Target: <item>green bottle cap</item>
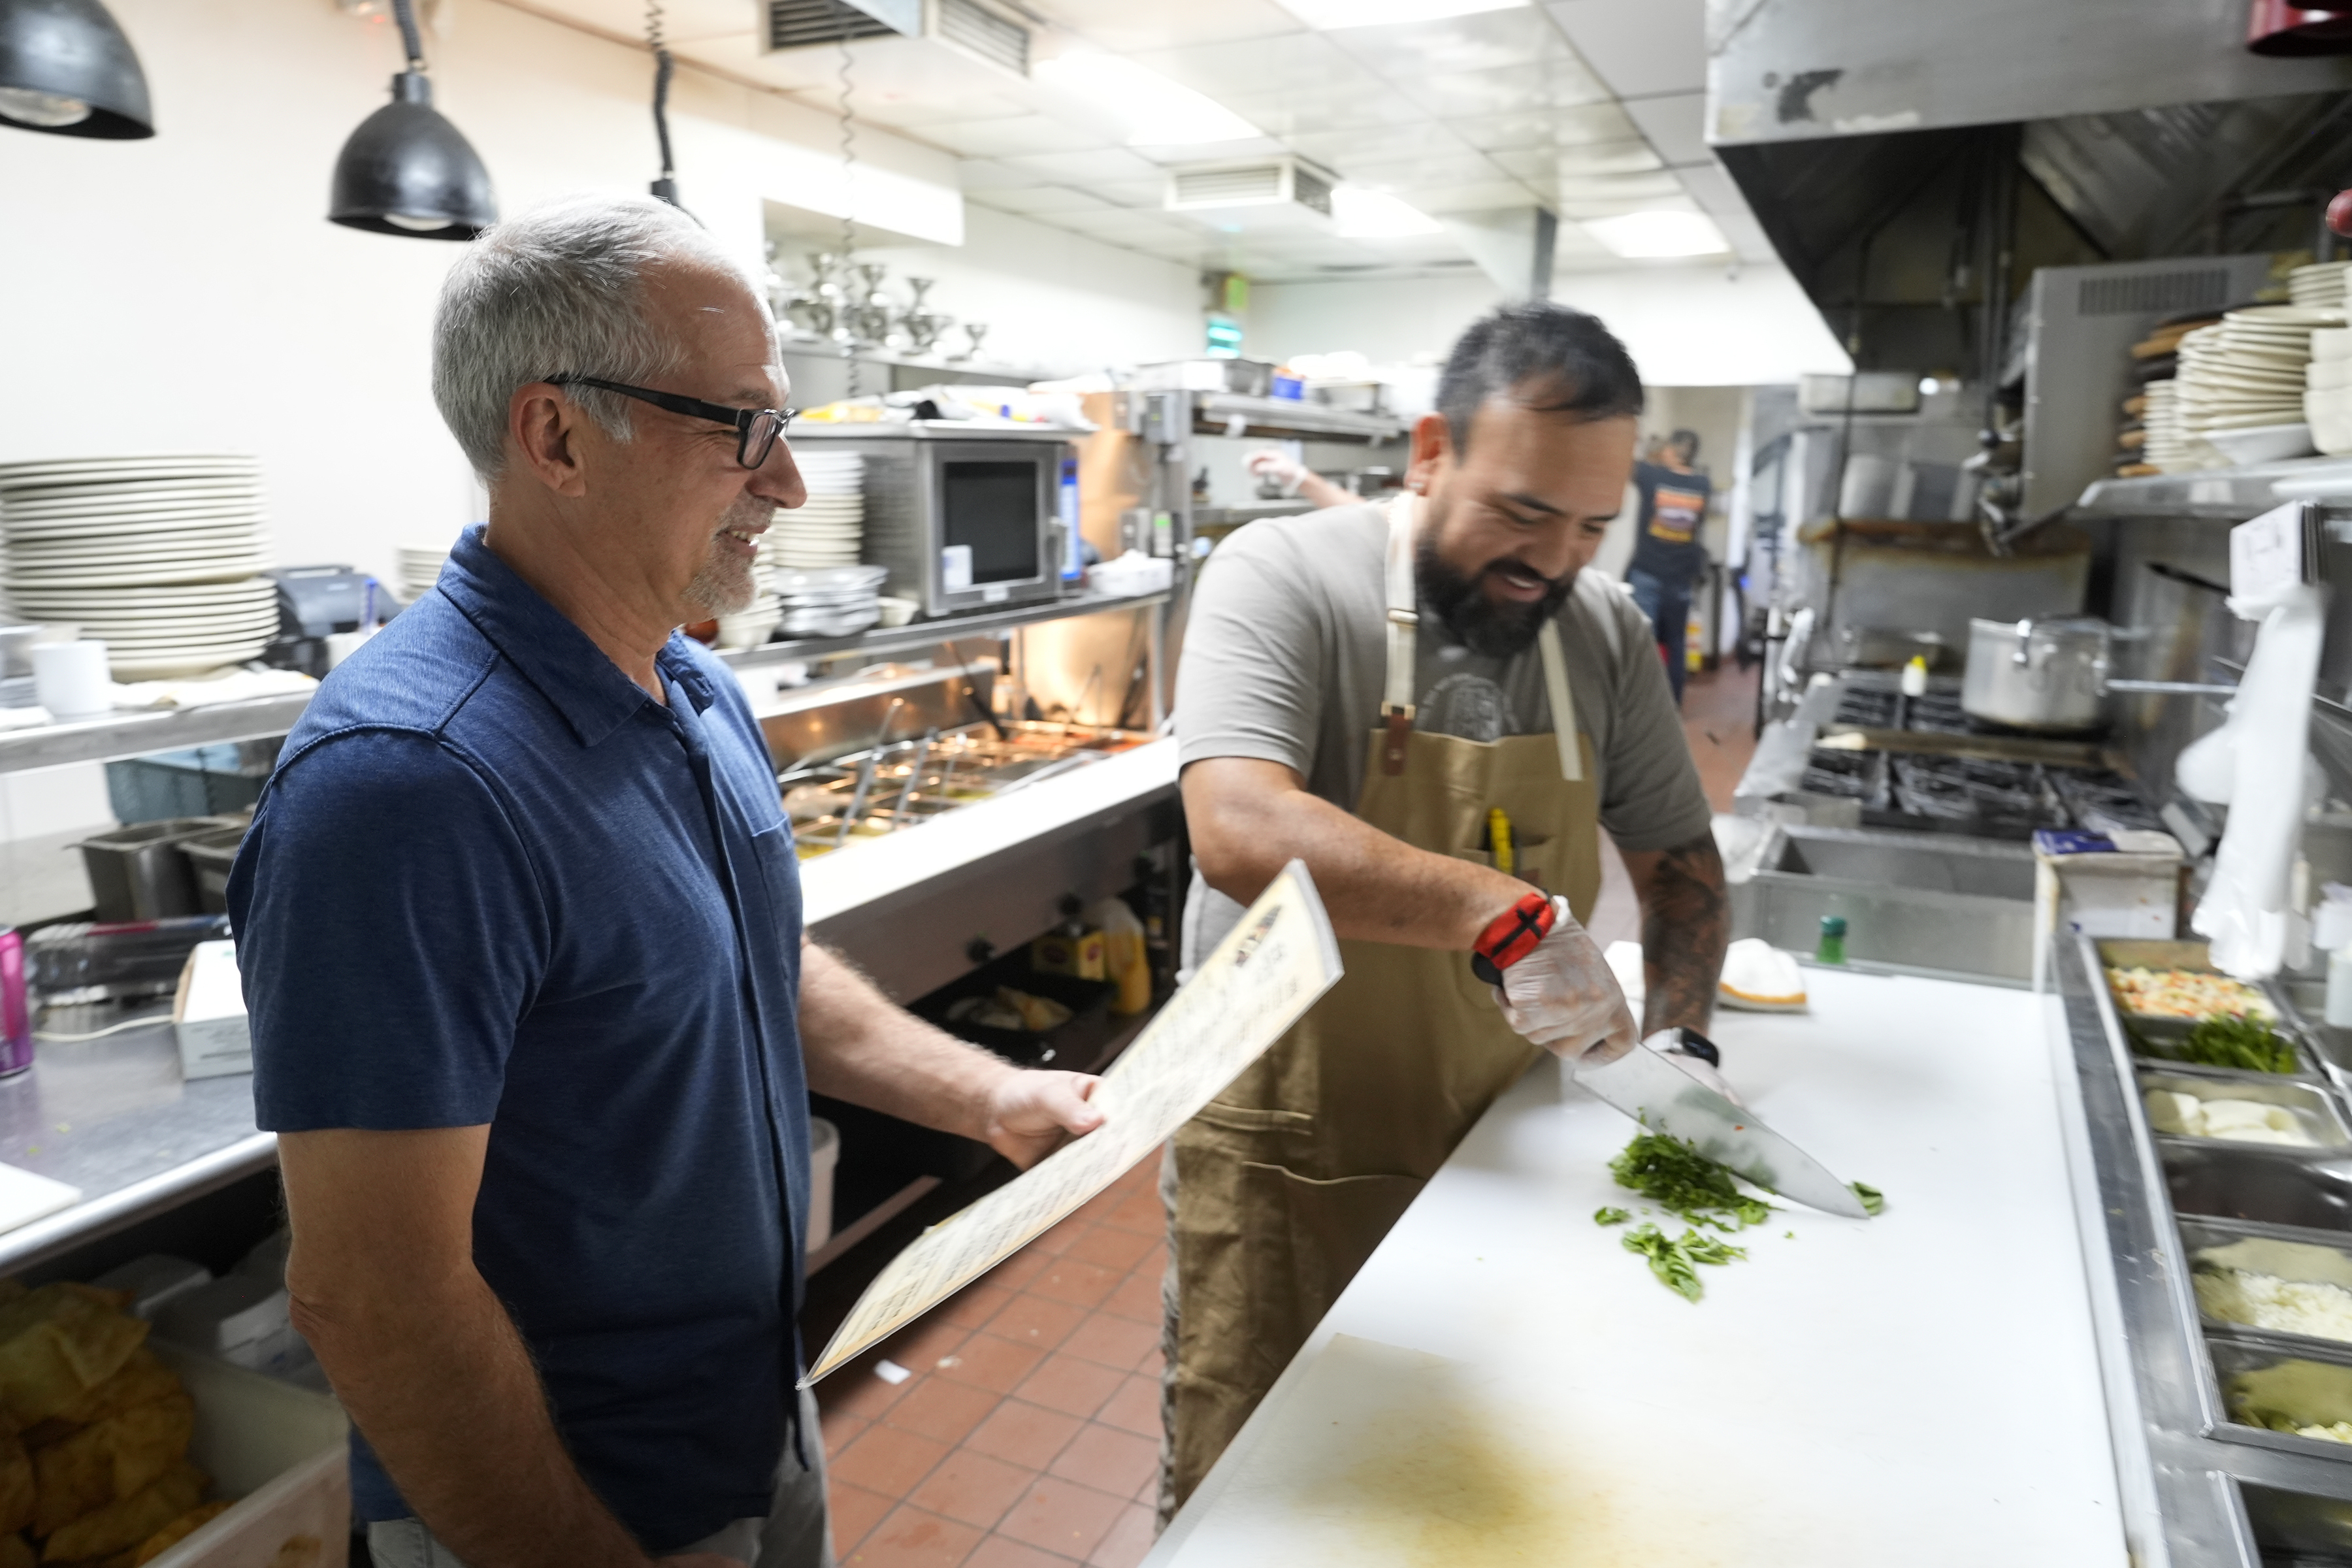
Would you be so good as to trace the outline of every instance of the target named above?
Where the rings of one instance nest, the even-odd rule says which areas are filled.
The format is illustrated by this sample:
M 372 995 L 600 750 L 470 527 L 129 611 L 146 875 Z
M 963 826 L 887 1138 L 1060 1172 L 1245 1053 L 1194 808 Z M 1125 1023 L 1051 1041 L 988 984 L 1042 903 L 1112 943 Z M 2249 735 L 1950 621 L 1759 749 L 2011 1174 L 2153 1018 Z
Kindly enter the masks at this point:
M 1827 915 L 1821 918 L 1821 933 L 1826 937 L 1842 938 L 1847 934 L 1847 922 L 1844 917 L 1838 915 Z

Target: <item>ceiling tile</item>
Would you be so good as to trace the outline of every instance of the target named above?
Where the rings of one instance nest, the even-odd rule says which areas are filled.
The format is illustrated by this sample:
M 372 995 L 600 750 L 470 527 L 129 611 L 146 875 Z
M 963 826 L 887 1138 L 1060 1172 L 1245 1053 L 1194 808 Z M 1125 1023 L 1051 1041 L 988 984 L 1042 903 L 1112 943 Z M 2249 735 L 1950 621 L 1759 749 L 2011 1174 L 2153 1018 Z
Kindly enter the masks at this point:
M 1254 40 L 1140 52 L 1132 57 L 1138 63 L 1232 106 L 1239 100 L 1336 86 L 1367 89 L 1381 87 L 1381 79 L 1350 58 L 1326 36 L 1309 31 Z
M 1558 211 L 1563 220 L 1584 220 L 1644 211 L 1697 211 L 1697 204 L 1677 184 L 1651 188 L 1628 183 L 1580 182 L 1575 189 L 1563 188 L 1558 192 Z
M 1565 209 L 1566 205 L 1620 202 L 1691 205 L 1687 190 L 1673 171 L 1610 175 L 1602 174 L 1563 176 L 1555 187 Z
M 1289 150 L 1282 142 L 1268 136 L 1210 143 L 1160 144 L 1132 143 L 1128 150 L 1160 169 L 1180 164 L 1195 164 L 1209 161 L 1237 161 L 1254 158 L 1278 156 Z
M 1714 216 L 1749 216 L 1750 209 L 1729 174 L 1720 163 L 1711 163 L 1678 169 L 1675 173 L 1681 183 L 1704 210 Z
M 1288 138 L 1289 146 L 1301 154 L 1347 175 L 1362 164 L 1391 162 L 1422 154 L 1457 154 L 1469 151 L 1467 144 L 1449 130 L 1432 120 L 1420 118 L 1399 124 L 1361 126 L 1352 130 L 1294 135 Z
M 970 193 L 969 199 L 978 204 L 1021 215 L 1058 215 L 1079 211 L 1119 210 L 1089 193 L 1067 186 L 1045 185 L 1023 189 L 1003 189 Z
M 1139 4 L 1134 0 L 1032 0 L 1027 8 L 1076 33 L 1097 47 L 1125 54 L 1306 31 L 1297 17 L 1272 0 L 1184 0 L 1183 4 Z M 605 0 L 609 4 L 628 4 L 632 0 Z
M 666 39 L 674 47 L 689 41 L 754 33 L 759 12 L 739 0 L 667 0 L 664 19 Z M 644 37 L 646 8 L 643 0 L 541 0 L 539 8 L 625 37 Z
M 1125 149 L 1111 147 L 1087 151 L 1014 154 L 1003 160 L 1013 167 L 1032 170 L 1055 180 L 1091 186 L 1098 182 L 1161 178 L 1160 167 Z
M 1646 138 L 1666 162 L 1676 165 L 1712 163 L 1712 155 L 1705 137 L 1705 94 L 1700 92 L 1637 100 L 1624 105 L 1627 112 Z
M 1064 153 L 1109 145 L 1108 137 L 1083 132 L 1042 114 L 1030 114 L 1012 117 L 928 125 L 917 132 L 919 139 L 967 157 L 1005 158 L 1019 155 Z
M 1558 60 L 1581 69 L 1557 27 L 1538 10 L 1523 6 L 1433 21 L 1349 28 L 1333 36 L 1343 49 L 1393 81 L 1430 71 L 1477 70 Z
M 1579 68 L 1564 70 L 1551 65 L 1534 63 L 1480 70 L 1430 73 L 1400 81 L 1398 89 L 1432 114 L 1448 120 L 1580 106 L 1607 101 L 1607 90 Z
M 1622 0 L 1553 0 L 1546 6 L 1583 58 L 1619 98 L 1629 98 L 1704 90 L 1706 81 L 1705 0 L 1645 0 L 1635 5 Z
M 1485 154 L 1465 150 L 1457 153 L 1442 153 L 1392 162 L 1362 164 L 1350 172 L 1350 178 L 1364 184 L 1400 195 L 1496 180 L 1502 173 Z
M 1663 162 L 1648 142 L 1638 138 L 1616 142 L 1570 146 L 1528 148 L 1488 154 L 1495 163 L 1517 178 L 1548 185 L 1560 178 L 1579 175 L 1642 173 L 1661 169 Z
M 968 193 L 1025 187 L 1049 183 L 1045 175 L 997 160 L 966 158 L 958 160 L 957 167 L 960 187 Z
M 1427 110 L 1384 83 L 1350 80 L 1330 83 L 1312 82 L 1252 98 L 1229 98 L 1223 100 L 1229 108 L 1269 133 L 1288 140 L 1298 136 L 1333 133 L 1372 127 L 1429 124 Z
M 1170 182 L 1164 173 L 1148 180 L 1082 182 L 1084 188 L 1122 208 L 1155 211 L 1163 210 Z
M 1518 181 L 1506 179 L 1466 183 L 1459 185 L 1416 193 L 1412 199 L 1422 211 L 1433 215 L 1487 211 L 1549 203 L 1549 196 Z

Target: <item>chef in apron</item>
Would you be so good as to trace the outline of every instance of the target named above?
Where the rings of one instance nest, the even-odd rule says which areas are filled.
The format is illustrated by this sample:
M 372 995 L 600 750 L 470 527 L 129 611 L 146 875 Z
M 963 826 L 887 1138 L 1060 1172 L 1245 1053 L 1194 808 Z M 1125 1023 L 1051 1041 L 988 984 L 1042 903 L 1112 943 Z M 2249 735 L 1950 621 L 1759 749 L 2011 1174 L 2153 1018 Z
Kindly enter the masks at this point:
M 1407 491 L 1384 508 L 1361 503 L 1253 524 L 1228 538 L 1204 565 L 1186 631 L 1176 713 L 1196 875 L 1184 932 L 1188 963 L 1209 949 L 1290 858 L 1308 865 L 1340 940 L 1345 976 L 1298 1024 L 1175 1136 L 1162 1170 L 1171 1228 L 1167 1288 L 1163 1520 L 1190 1494 L 1355 1272 L 1477 1119 L 1544 1052 L 1609 1060 L 1644 1038 L 1713 1061 L 1705 1037 L 1728 924 L 1708 808 L 1642 613 L 1616 585 L 1583 569 L 1622 502 L 1643 395 L 1626 351 L 1589 314 L 1534 302 L 1507 307 L 1472 326 L 1448 358 L 1433 413 L 1417 422 Z M 1616 841 L 1642 900 L 1647 992 L 1640 1026 L 1583 927 L 1601 887 L 1599 830 Z

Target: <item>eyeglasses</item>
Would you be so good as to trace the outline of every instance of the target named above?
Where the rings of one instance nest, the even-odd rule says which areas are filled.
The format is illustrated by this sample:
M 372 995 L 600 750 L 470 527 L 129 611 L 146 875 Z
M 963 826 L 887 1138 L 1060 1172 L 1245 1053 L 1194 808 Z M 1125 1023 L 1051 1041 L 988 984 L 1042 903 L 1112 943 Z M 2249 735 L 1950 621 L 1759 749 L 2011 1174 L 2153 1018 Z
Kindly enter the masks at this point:
M 584 375 L 566 375 L 546 378 L 551 384 L 589 386 L 630 397 L 682 416 L 707 420 L 731 426 L 738 432 L 737 460 L 746 469 L 756 469 L 765 462 L 780 436 L 800 411 L 795 408 L 776 409 L 769 408 L 744 409 Z

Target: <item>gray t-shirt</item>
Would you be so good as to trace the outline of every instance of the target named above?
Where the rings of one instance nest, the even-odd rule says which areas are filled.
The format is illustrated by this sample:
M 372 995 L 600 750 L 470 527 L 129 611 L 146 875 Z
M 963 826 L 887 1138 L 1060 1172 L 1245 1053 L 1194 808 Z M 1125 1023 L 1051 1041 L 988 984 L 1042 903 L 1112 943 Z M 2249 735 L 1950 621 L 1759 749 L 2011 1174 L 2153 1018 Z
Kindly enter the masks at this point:
M 1175 713 L 1181 763 L 1234 755 L 1276 762 L 1297 770 L 1313 794 L 1354 811 L 1385 684 L 1385 510 L 1360 503 L 1251 524 L 1229 536 L 1208 559 L 1198 584 L 1181 647 Z M 1597 573 L 1584 573 L 1557 616 L 1579 729 L 1591 740 L 1601 825 L 1622 850 L 1664 850 L 1706 834 L 1712 818 L 1646 619 L 1629 597 Z M 1538 649 L 1504 661 L 1478 657 L 1445 637 L 1435 617 L 1425 613 L 1416 642 L 1417 729 L 1482 741 L 1553 729 Z M 1209 923 L 1197 935 L 1213 941 L 1237 910 L 1213 894 L 1200 912 Z

